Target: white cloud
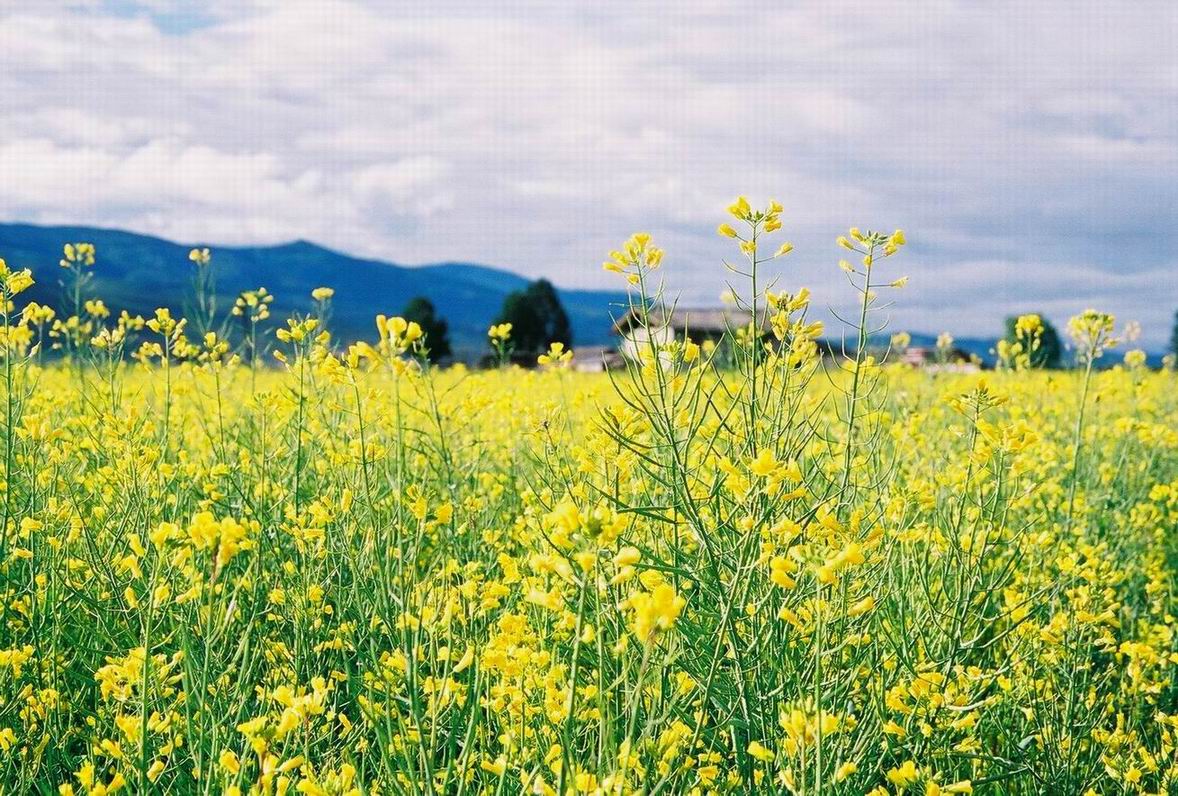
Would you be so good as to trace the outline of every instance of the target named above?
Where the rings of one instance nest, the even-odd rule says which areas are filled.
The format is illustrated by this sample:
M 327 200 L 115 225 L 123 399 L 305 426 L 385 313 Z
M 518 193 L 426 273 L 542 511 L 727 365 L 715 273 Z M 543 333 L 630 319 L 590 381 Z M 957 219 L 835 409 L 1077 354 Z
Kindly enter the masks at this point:
M 398 213 L 428 217 L 453 206 L 454 199 L 443 183 L 451 178 L 449 165 L 440 159 L 432 156 L 415 156 L 392 162 L 384 162 L 366 166 L 351 173 L 346 183 L 366 201 L 376 205 L 378 209 L 384 207 Z
M 841 302 L 831 239 L 844 226 L 903 226 L 910 231 L 913 289 L 899 298 L 897 320 L 914 329 L 947 325 L 968 334 L 995 329 L 1008 305 L 1034 304 L 1064 315 L 1090 302 L 1141 318 L 1151 345 L 1163 341 L 1178 289 L 1169 269 L 1178 240 L 1171 218 L 1178 201 L 1178 60 L 1169 41 L 1178 8 L 1160 0 L 1132 5 L 1056 0 L 986 4 L 822 1 L 781 4 L 758 0 L 729 3 L 462 1 L 399 5 L 367 0 L 218 0 L 198 6 L 181 0 L 66 0 L 33 4 L 0 1 L 0 88 L 9 107 L 0 136 L 0 218 L 100 222 L 186 239 L 226 243 L 308 237 L 340 249 L 416 262 L 457 258 L 488 262 L 585 287 L 613 284 L 598 268 L 602 253 L 636 229 L 649 229 L 669 249 L 667 277 L 692 300 L 715 300 L 727 249 L 711 232 L 734 193 L 782 200 L 797 252 L 782 279 L 812 281 L 836 306 Z

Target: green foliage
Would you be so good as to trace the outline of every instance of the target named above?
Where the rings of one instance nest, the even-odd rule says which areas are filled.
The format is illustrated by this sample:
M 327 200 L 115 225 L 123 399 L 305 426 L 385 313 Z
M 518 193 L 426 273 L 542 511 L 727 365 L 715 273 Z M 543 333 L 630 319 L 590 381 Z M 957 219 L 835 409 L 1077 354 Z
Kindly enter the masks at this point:
M 1038 349 L 1030 354 L 1030 365 L 1037 368 L 1056 369 L 1061 367 L 1063 351 L 1061 341 L 1056 329 L 1052 324 L 1043 314 L 1039 312 L 1039 316 L 1042 326 L 1042 330 Z M 1010 316 L 1005 319 L 1005 327 L 1003 339 L 1008 343 L 1013 344 L 1017 341 L 1015 328 L 1018 318 L 1014 316 Z
M 572 345 L 572 334 L 569 319 L 552 284 L 543 278 L 529 285 L 525 290 L 511 292 L 504 300 L 501 310 L 494 323 L 512 323 L 511 338 L 514 350 L 517 354 L 529 356 L 544 351 L 551 342 L 559 342 L 567 346 Z
M 450 356 L 452 352 L 448 334 L 448 325 L 445 319 L 438 315 L 433 304 L 427 297 L 418 296 L 411 299 L 406 305 L 401 314 L 407 321 L 414 321 L 418 323 L 425 334 L 425 341 L 428 359 L 432 362 L 438 362 Z
M 838 244 L 855 256 L 842 264 L 860 308 L 848 325 L 855 347 L 832 368 L 809 312 L 811 294 L 764 291 L 767 236 L 781 227 L 777 202 L 760 211 L 738 198 L 720 234 L 739 241 L 749 315 L 767 306 L 772 343 L 752 324 L 726 333 L 730 362 L 689 338 L 646 336 L 620 373 L 570 373 L 557 349 L 541 371 L 419 368 L 423 328 L 439 321 L 427 301 L 375 322 L 381 341 L 340 352 L 321 329 L 330 289 L 313 291 L 317 315 L 289 317 L 274 335 L 277 368 L 244 368 L 226 340 L 185 335 L 192 326 L 163 307 L 141 322 L 91 307 L 65 320 L 39 306 L 0 312 L 0 407 L 5 519 L 0 525 L 0 787 L 6 793 L 467 793 L 984 794 L 1177 793 L 1174 575 L 1178 552 L 1178 397 L 1171 374 L 1147 372 L 1137 351 L 1122 368 L 1096 370 L 1094 361 L 1118 344 L 1113 315 L 1088 309 L 1067 323 L 1082 372 L 1034 373 L 1019 350 L 988 377 L 880 363 L 868 351 L 879 292 L 897 284 L 891 262 L 906 237 L 853 228 Z M 663 253 L 641 232 L 609 255 L 645 325 L 664 297 L 653 277 Z M 261 289 L 243 292 L 230 310 L 252 335 L 269 316 L 272 294 Z M 0 264 L 0 300 L 32 291 L 34 274 Z M 69 334 L 68 363 L 41 366 L 35 348 L 47 326 L 52 343 Z M 1019 340 L 1037 353 L 1043 322 L 1032 314 L 1018 320 Z M 75 243 L 65 257 L 82 274 L 94 252 Z M 512 309 L 541 316 L 540 299 L 521 290 Z M 504 352 L 511 330 L 490 328 L 487 337 Z

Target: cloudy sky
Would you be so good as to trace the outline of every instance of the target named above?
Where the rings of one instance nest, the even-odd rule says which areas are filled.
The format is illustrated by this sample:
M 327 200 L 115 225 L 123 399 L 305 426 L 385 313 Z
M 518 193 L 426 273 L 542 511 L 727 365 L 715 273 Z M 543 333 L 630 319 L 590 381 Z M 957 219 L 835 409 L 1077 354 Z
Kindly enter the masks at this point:
M 1006 313 L 1040 310 L 1058 321 L 1090 305 L 1142 322 L 1148 347 L 1164 345 L 1178 299 L 1178 3 L 1069 0 L 994 2 L 845 2 L 546 0 L 405 0 L 0 0 L 0 220 L 113 225 L 193 243 L 264 243 L 306 238 L 341 250 L 406 263 L 469 259 L 583 288 L 616 284 L 600 267 L 603 254 L 635 230 L 648 230 L 667 251 L 666 279 L 690 303 L 715 303 L 723 287 L 726 246 L 713 232 L 734 195 L 780 200 L 795 252 L 777 271 L 784 285 L 809 285 L 826 305 L 845 302 L 833 238 L 848 226 L 906 230 L 911 244 L 893 268 L 912 277 L 893 312 L 893 326 L 918 331 L 994 335 Z

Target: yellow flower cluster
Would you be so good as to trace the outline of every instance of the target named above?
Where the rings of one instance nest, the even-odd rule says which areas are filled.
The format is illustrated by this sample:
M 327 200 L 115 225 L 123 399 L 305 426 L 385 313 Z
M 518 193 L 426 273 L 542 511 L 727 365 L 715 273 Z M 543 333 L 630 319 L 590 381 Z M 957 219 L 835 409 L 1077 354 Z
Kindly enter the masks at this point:
M 909 337 L 876 348 L 876 292 L 900 282 L 875 266 L 903 251 L 905 233 L 851 230 L 836 243 L 863 258 L 843 265 L 860 308 L 840 352 L 824 344 L 805 287 L 785 288 L 762 237 L 783 229 L 783 207 L 737 199 L 718 232 L 740 249 L 730 328 L 719 340 L 668 327 L 611 374 L 570 373 L 571 350 L 554 343 L 533 368 L 509 367 L 510 324 L 488 330 L 502 368 L 430 367 L 425 330 L 405 318 L 378 316 L 373 341 L 339 345 L 332 337 L 329 287 L 316 290 L 311 314 L 270 322 L 267 290 L 243 292 L 220 316 L 210 295 L 191 322 L 162 308 L 146 320 L 110 309 L 87 291 L 96 253 L 84 243 L 65 247 L 66 300 L 56 307 L 13 301 L 34 277 L 0 265 L 8 311 L 0 313 L 2 472 L 0 495 L 0 791 L 88 796 L 148 792 L 334 796 L 395 793 L 740 794 L 1178 793 L 1178 533 L 1178 396 L 1173 373 L 1152 371 L 1136 348 L 1108 368 L 1100 357 L 1123 337 L 1110 315 L 1085 311 L 1068 326 L 1078 369 L 1037 370 L 1043 318 L 1019 317 L 1000 370 L 982 377 L 896 362 Z M 606 267 L 627 277 L 636 317 L 652 320 L 663 298 L 647 279 L 664 255 L 641 233 L 612 253 Z M 215 262 L 201 249 L 192 258 L 211 283 Z M 267 369 L 267 349 L 284 365 Z

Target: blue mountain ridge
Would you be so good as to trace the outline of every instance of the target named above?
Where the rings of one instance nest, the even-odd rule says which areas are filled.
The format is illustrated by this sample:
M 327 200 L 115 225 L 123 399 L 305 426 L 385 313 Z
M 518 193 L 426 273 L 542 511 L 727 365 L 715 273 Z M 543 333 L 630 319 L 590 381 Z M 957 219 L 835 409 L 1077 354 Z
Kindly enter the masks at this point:
M 275 322 L 311 308 L 310 291 L 319 286 L 333 287 L 331 325 L 335 339 L 346 342 L 376 337 L 374 318 L 377 314 L 396 315 L 414 296 L 427 296 L 449 324 L 452 344 L 458 356 L 470 356 L 487 351 L 486 330 L 496 316 L 506 295 L 527 285 L 530 280 L 511 271 L 470 263 L 446 262 L 413 267 L 351 256 L 304 240 L 270 246 L 211 246 L 219 310 L 227 310 L 240 292 L 265 286 L 275 297 L 271 310 Z M 193 269 L 187 255 L 194 246 L 127 231 L 84 226 L 45 226 L 22 223 L 0 223 L 0 254 L 12 268 L 32 268 L 37 283 L 22 299 L 58 306 L 61 296 L 59 261 L 64 243 L 89 242 L 96 246 L 97 260 L 89 293 L 104 300 L 110 309 L 148 316 L 163 305 L 180 314 L 190 294 Z M 575 346 L 608 345 L 611 341 L 611 317 L 622 313 L 627 298 L 623 292 L 561 289 L 556 288 L 570 318 Z
M 486 331 L 508 293 L 524 288 L 530 279 L 508 270 L 473 263 L 447 262 L 409 266 L 353 256 L 304 240 L 269 246 L 212 246 L 219 310 L 226 311 L 240 292 L 264 286 L 276 297 L 271 311 L 275 323 L 311 308 L 310 290 L 323 285 L 335 288 L 331 321 L 334 337 L 341 342 L 375 338 L 375 314 L 396 315 L 413 296 L 427 296 L 449 324 L 453 348 L 458 358 L 473 358 L 487 351 Z M 104 300 L 110 309 L 148 316 L 163 305 L 181 314 L 190 294 L 193 269 L 187 254 L 194 246 L 123 230 L 74 225 L 55 226 L 0 222 L 0 256 L 13 268 L 31 268 L 38 283 L 20 298 L 57 306 L 61 298 L 59 261 L 64 243 L 88 241 L 96 246 L 97 260 L 89 293 Z M 571 320 L 575 346 L 612 345 L 611 320 L 625 312 L 626 294 L 620 291 L 573 290 L 556 288 Z M 957 338 L 955 345 L 991 364 L 996 338 Z M 935 335 L 912 332 L 912 345 L 934 345 Z M 1161 354 L 1150 353 L 1150 365 L 1157 366 Z M 1107 357 L 1106 365 L 1120 358 Z M 886 334 L 877 341 L 886 345 Z

